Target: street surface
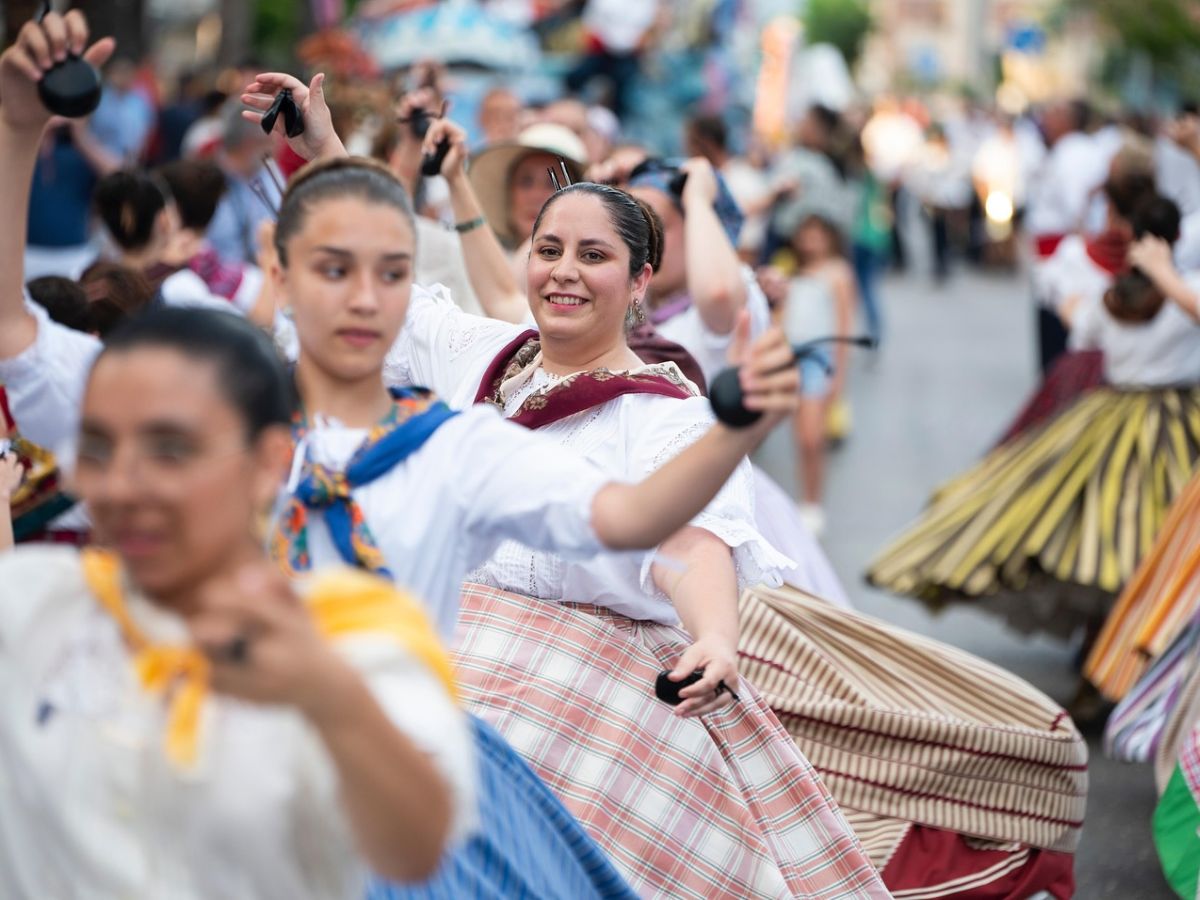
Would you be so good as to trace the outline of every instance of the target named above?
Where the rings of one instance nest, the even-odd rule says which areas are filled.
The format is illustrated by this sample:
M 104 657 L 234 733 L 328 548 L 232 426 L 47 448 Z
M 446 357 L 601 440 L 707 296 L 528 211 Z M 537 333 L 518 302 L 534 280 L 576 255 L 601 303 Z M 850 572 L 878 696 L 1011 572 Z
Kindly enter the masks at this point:
M 831 454 L 825 504 L 829 524 L 823 543 L 857 610 L 963 648 L 1021 675 L 1062 704 L 1069 704 L 1077 683 L 1072 664 L 1078 647 L 1045 638 L 1028 639 L 1006 629 L 1000 620 L 959 606 L 935 618 L 916 601 L 887 595 L 867 586 L 861 578 L 868 562 L 887 540 L 915 517 L 936 485 L 972 464 L 994 442 L 1035 385 L 1034 313 L 1022 278 L 1016 274 L 986 273 L 963 269 L 940 289 L 922 272 L 890 277 L 884 284 L 885 336 L 882 349 L 873 355 L 859 351 L 849 382 L 854 427 L 847 441 Z M 1116 764 L 1102 756 L 1099 731 L 1088 735 L 1091 755 L 1087 821 L 1076 860 L 1077 896 L 1081 900 L 1155 900 L 1173 897 L 1162 876 L 1151 839 L 1150 824 L 1155 798 L 1151 767 Z M 778 430 L 758 453 L 758 462 L 789 491 L 795 484 L 791 439 L 786 428 Z

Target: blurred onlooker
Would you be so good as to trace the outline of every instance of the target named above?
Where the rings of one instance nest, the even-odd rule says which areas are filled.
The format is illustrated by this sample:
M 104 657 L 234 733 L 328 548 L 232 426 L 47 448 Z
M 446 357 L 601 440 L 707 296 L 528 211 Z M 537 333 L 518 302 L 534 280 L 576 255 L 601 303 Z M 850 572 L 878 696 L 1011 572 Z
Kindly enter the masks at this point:
M 684 142 L 686 155 L 705 157 L 723 177 L 730 192 L 740 207 L 745 218 L 738 243 L 739 254 L 747 262 L 755 262 L 766 238 L 768 210 L 780 193 L 772 189 L 766 174 L 743 157 L 734 155 L 728 146 L 728 129 L 723 119 L 715 115 L 701 114 L 694 117 L 687 123 Z
M 515 140 L 520 132 L 523 104 L 514 92 L 504 87 L 495 87 L 487 92 L 481 100 L 478 111 L 478 123 L 484 145 Z
M 850 336 L 856 302 L 855 277 L 845 257 L 843 233 L 837 223 L 819 214 L 809 214 L 799 224 L 788 242 L 797 267 L 790 279 L 781 320 L 789 341 L 796 344 L 833 335 Z M 802 398 L 792 421 L 797 451 L 798 484 L 801 491 L 801 516 L 816 537 L 822 535 L 825 525 L 825 516 L 822 505 L 826 447 L 830 412 L 843 396 L 848 365 L 848 353 L 846 344 L 836 344 L 832 354 L 820 351 L 801 360 Z
M 168 162 L 176 160 L 182 156 L 185 137 L 194 124 L 200 120 L 205 113 L 204 98 L 204 81 L 196 72 L 188 71 L 179 77 L 175 99 L 161 110 L 158 120 L 158 149 L 157 158 L 159 162 Z
M 92 133 L 86 119 L 54 119 L 45 133 L 33 179 L 28 218 L 28 238 L 25 256 L 25 278 L 31 280 L 48 274 L 76 278 L 97 253 L 90 239 L 91 197 L 97 180 L 120 167 L 121 159 L 103 147 Z
M 1159 192 L 1175 202 L 1185 217 L 1200 211 L 1200 164 L 1195 151 L 1200 145 L 1200 116 L 1195 105 L 1187 104 L 1180 112 L 1178 116 L 1165 124 L 1155 142 L 1155 154 Z
M 130 58 L 116 57 L 106 68 L 104 89 L 101 101 L 91 119 L 91 130 L 101 144 L 126 164 L 138 161 L 142 156 L 154 125 L 154 109 L 136 84 L 138 72 L 136 64 Z
M 774 173 L 774 184 L 788 188 L 794 195 L 775 207 L 771 220 L 771 234 L 764 254 L 767 259 L 780 247 L 787 244 L 802 222 L 814 214 L 837 224 L 843 235 L 850 231 L 853 215 L 839 161 L 835 154 L 835 139 L 840 123 L 839 113 L 819 105 L 813 105 L 808 110 L 797 127 L 797 144 L 777 161 Z
M 639 71 L 641 53 L 645 48 L 659 14 L 659 0 L 644 0 L 634 3 L 623 0 L 586 0 L 582 18 L 588 51 L 577 67 L 567 75 L 566 85 L 574 93 L 580 93 L 597 77 L 606 77 L 612 84 L 611 108 L 618 117 L 623 119 L 629 107 L 630 91 Z
M 554 190 L 547 170 L 553 170 L 561 182 L 560 159 L 564 162 L 573 181 L 581 179 L 586 165 L 586 148 L 574 133 L 563 126 L 545 122 L 525 128 L 516 141 L 491 146 L 477 153 L 470 164 L 469 177 L 487 221 L 514 261 L 514 271 L 523 290 L 525 282 L 525 255 L 521 250 L 530 239 L 534 222 L 543 205 Z
M 953 152 L 944 129 L 939 123 L 930 127 L 924 147 L 909 175 L 909 183 L 913 192 L 921 202 L 923 212 L 930 226 L 932 240 L 934 277 L 937 282 L 944 282 L 949 275 L 952 239 L 962 237 L 966 226 L 965 214 L 972 200 L 972 188 L 968 163 L 958 154 Z M 952 242 L 962 244 L 961 239 Z
M 227 179 L 227 189 L 208 229 L 207 239 L 222 259 L 253 264 L 258 254 L 258 229 L 261 224 L 273 218 L 281 197 L 271 178 L 267 175 L 264 164 L 272 149 L 272 141 L 259 126 L 243 119 L 241 101 L 228 101 L 221 111 L 222 137 L 217 160 Z
M 860 136 L 852 142 L 847 161 L 847 175 L 855 190 L 855 211 L 851 234 L 851 260 L 862 305 L 867 333 L 877 344 L 883 340 L 883 318 L 879 286 L 880 277 L 888 262 L 892 240 L 892 213 L 887 189 L 870 166 Z
M 199 116 L 186 131 L 181 146 L 181 156 L 188 158 L 208 158 L 216 155 L 220 148 L 223 131 L 221 112 L 228 99 L 226 94 L 218 90 L 209 90 L 199 100 Z

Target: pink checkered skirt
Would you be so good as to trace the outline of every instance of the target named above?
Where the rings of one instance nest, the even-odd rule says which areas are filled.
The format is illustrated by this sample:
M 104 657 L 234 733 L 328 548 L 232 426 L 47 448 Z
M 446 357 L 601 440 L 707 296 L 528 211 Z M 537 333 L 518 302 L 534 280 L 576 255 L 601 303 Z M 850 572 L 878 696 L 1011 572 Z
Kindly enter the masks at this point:
M 594 606 L 541 601 L 472 584 L 464 587 L 455 657 L 461 692 L 469 708 L 494 726 L 534 767 L 642 896 L 679 898 L 772 897 L 834 898 L 889 897 L 888 893 L 827 790 L 753 687 L 742 681 L 739 702 L 703 719 L 680 719 L 653 695 L 657 673 L 672 666 L 691 641 L 681 629 L 628 618 Z

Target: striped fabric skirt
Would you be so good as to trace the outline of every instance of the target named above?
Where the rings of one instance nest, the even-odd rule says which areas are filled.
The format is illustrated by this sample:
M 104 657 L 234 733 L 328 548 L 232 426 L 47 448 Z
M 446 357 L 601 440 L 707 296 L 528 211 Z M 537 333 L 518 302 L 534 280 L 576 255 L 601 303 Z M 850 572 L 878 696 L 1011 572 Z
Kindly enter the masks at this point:
M 506 737 L 579 820 L 641 896 L 670 898 L 759 897 L 849 898 L 889 896 L 821 781 L 751 685 L 742 682 L 740 702 L 701 719 L 681 719 L 653 696 L 657 673 L 673 666 L 691 640 L 677 628 L 630 619 L 594 606 L 547 602 L 474 585 L 464 586 L 455 658 L 460 690 L 468 706 Z
M 625 883 L 605 855 L 519 755 L 484 721 L 471 717 L 479 765 L 479 797 L 480 827 L 477 833 L 450 853 L 434 877 L 423 885 L 403 886 L 377 881 L 368 890 L 367 900 L 523 900 L 637 900 L 637 894 Z
M 1029 897 L 1041 890 L 1066 899 L 1073 891 L 1073 853 L 1082 825 L 1087 789 L 1087 745 L 1060 706 L 1016 676 L 960 650 L 830 605 L 793 589 L 755 588 L 741 597 L 741 672 L 754 683 L 834 795 L 890 890 L 903 897 Z
M 1198 474 L 1174 504 L 1158 538 L 1119 598 L 1085 664 L 1084 674 L 1106 698 L 1115 702 L 1123 699 L 1153 661 L 1161 657 L 1194 617 L 1200 606 L 1200 478 Z
M 1143 676 L 1111 713 L 1105 728 L 1105 752 L 1112 758 L 1126 762 L 1148 762 L 1156 758 L 1168 723 L 1182 699 L 1188 678 L 1200 659 L 1200 610 L 1165 652 L 1154 661 Z
M 867 579 L 878 587 L 921 599 L 936 610 L 952 600 L 967 600 L 1005 615 L 1015 628 L 1070 636 L 1081 624 L 1096 623 L 1108 612 L 1114 597 L 1150 550 L 1172 503 L 1188 484 L 1200 455 L 1200 387 L 1136 391 L 1103 387 L 1086 394 L 1061 415 L 989 453 L 980 463 L 939 490 L 919 520 L 885 549 L 868 570 Z

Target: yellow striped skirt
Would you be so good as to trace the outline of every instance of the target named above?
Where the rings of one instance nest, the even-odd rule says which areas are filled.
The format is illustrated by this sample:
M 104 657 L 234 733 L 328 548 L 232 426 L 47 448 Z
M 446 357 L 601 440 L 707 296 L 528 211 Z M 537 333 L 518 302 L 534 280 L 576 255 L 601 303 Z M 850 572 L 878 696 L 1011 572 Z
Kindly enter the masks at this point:
M 916 523 L 894 540 L 867 570 L 870 583 L 896 593 L 918 597 L 936 609 L 949 601 L 1004 595 L 1011 608 L 1014 593 L 1041 587 L 1057 592 L 1066 584 L 1090 590 L 1099 600 L 1045 610 L 1035 623 L 1021 625 L 1067 634 L 1098 610 L 1103 612 L 1151 548 L 1171 505 L 1189 482 L 1200 456 L 1200 387 L 1145 390 L 1126 390 L 1106 387 L 1087 394 L 1055 419 L 992 451 L 974 467 L 941 488 Z

